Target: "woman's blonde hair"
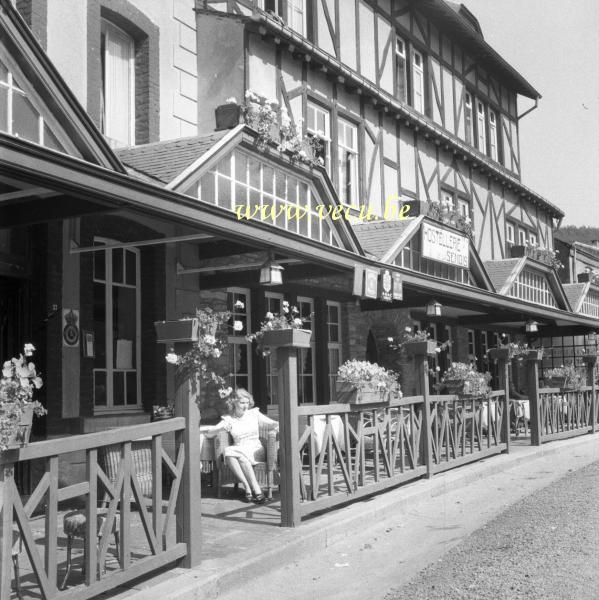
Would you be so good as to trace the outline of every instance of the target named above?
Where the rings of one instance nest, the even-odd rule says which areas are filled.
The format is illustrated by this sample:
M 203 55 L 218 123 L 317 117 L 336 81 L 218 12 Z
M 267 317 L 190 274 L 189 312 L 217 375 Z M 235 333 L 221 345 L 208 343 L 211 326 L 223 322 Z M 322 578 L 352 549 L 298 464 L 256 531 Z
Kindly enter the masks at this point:
M 246 389 L 242 388 L 238 388 L 226 399 L 226 403 L 229 414 L 233 414 L 235 410 L 235 406 L 240 400 L 244 399 L 248 399 L 250 408 L 254 407 L 255 403 L 252 395 Z

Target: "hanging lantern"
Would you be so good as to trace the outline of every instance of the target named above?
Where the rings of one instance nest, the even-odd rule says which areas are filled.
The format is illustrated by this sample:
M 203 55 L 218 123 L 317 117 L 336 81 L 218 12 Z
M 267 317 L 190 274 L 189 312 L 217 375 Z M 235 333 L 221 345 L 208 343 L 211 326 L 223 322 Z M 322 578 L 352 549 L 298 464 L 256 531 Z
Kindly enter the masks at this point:
M 441 304 L 435 300 L 432 300 L 427 303 L 425 308 L 427 317 L 438 317 L 442 315 L 442 304 Z
M 260 284 L 267 286 L 282 285 L 282 273 L 284 268 L 274 260 L 271 256 L 262 266 L 260 270 Z
M 527 333 L 534 333 L 538 332 L 538 324 L 536 321 L 532 320 L 528 320 L 525 325 L 525 329 Z

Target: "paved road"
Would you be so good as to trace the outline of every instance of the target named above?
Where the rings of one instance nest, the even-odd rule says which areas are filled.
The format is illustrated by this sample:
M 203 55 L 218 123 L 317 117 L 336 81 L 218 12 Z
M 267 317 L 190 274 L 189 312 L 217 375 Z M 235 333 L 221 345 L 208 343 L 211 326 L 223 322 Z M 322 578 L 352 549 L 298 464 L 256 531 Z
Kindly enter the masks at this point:
M 418 502 L 375 527 L 352 532 L 348 537 L 311 556 L 304 555 L 293 563 L 264 575 L 249 578 L 243 587 L 218 596 L 222 600 L 245 599 L 330 600 L 478 599 L 599 599 L 599 500 L 599 462 L 590 464 L 588 451 L 573 449 L 538 458 L 459 488 Z M 593 594 L 593 577 L 598 583 Z

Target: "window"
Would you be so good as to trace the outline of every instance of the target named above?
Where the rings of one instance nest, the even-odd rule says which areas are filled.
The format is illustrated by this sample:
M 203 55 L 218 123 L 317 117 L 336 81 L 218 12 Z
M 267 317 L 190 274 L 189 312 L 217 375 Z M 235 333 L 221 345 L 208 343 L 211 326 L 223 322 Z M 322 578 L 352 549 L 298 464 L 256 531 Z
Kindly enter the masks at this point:
M 340 118 L 338 121 L 338 163 L 339 191 L 340 201 L 347 205 L 358 207 L 359 203 L 358 174 L 358 127 L 349 122 Z
M 468 360 L 476 360 L 476 351 L 475 332 L 471 329 L 467 329 Z
M 107 248 L 106 250 L 94 252 L 93 274 L 94 290 L 94 305 L 93 312 L 95 347 L 95 354 L 93 368 L 94 404 L 95 412 L 138 409 L 141 405 L 140 396 L 140 350 L 141 340 L 140 307 L 141 299 L 139 275 L 140 269 L 139 249 L 134 248 Z M 111 240 L 96 237 L 94 245 L 103 246 L 109 244 Z
M 519 228 L 518 231 L 518 237 L 519 245 L 525 246 L 527 242 L 527 233 L 525 229 Z
M 269 407 L 268 412 L 272 415 L 278 415 L 278 378 L 275 359 L 271 355 L 265 356 L 266 370 L 266 383 L 268 403 Z M 265 292 L 266 308 L 266 312 L 270 312 L 274 314 L 281 314 L 284 295 L 270 292 Z
M 101 129 L 113 147 L 134 145 L 135 141 L 134 136 L 135 113 L 134 104 L 134 40 L 119 28 L 106 20 L 102 20 L 101 33 L 102 86 L 101 93 L 102 104 L 101 115 Z
M 327 340 L 328 356 L 328 371 L 330 402 L 336 402 L 336 386 L 337 372 L 343 361 L 342 356 L 341 319 L 341 304 L 337 302 L 327 301 L 327 330 L 328 336 Z
M 298 402 L 301 404 L 314 404 L 316 400 L 316 377 L 314 361 L 316 342 L 315 338 L 317 334 L 314 327 L 314 302 L 313 298 L 297 297 L 297 306 L 299 312 L 299 316 L 304 322 L 303 328 L 313 331 L 310 348 L 301 348 L 297 350 L 298 356 Z
M 490 156 L 493 161 L 498 161 L 498 148 L 497 127 L 497 123 L 496 114 L 493 110 L 489 110 L 489 146 Z
M 404 40 L 396 36 L 396 95 L 399 100 L 403 102 L 407 102 L 407 75 L 406 52 L 406 46 Z
M 457 209 L 458 213 L 464 217 L 469 217 L 470 215 L 470 205 L 468 201 L 458 197 L 457 202 Z
M 535 271 L 524 269 L 520 273 L 510 289 L 509 295 L 532 303 L 548 306 L 556 307 L 557 305 L 548 282 L 544 274 Z
M 320 147 L 316 156 L 322 158 L 326 169 L 330 174 L 330 144 L 331 140 L 330 131 L 330 115 L 328 110 L 324 109 L 309 100 L 307 106 L 307 133 L 311 136 L 317 135 L 320 142 Z
M 228 373 L 229 385 L 235 389 L 241 387 L 251 392 L 252 388 L 251 369 L 251 343 L 244 337 L 251 331 L 250 314 L 250 299 L 249 290 L 241 288 L 227 288 L 227 309 L 231 314 L 231 320 L 229 328 L 228 345 L 228 354 L 229 364 Z M 235 329 L 235 322 L 241 323 L 241 329 Z
M 453 193 L 443 190 L 442 192 L 443 202 L 448 204 L 451 210 L 455 209 L 454 208 L 454 202 Z
M 31 98 L 17 82 L 13 74 L 4 63 L 0 62 L 0 130 L 10 135 L 43 145 L 50 148 L 64 152 L 64 149 L 32 103 Z
M 507 243 L 512 246 L 515 242 L 515 228 L 513 224 L 508 222 L 506 225 L 506 235 Z
M 485 106 L 481 101 L 477 100 L 477 143 L 478 150 L 484 153 L 487 153 L 486 129 L 485 110 Z
M 305 0 L 287 0 L 287 24 L 298 33 L 305 36 L 306 28 L 306 21 Z
M 472 97 L 470 93 L 466 91 L 465 96 L 465 131 L 466 141 L 468 144 L 472 144 L 474 139 L 473 132 L 473 114 Z
M 419 112 L 424 114 L 425 110 L 424 85 L 424 72 L 423 57 L 421 53 L 413 49 L 412 52 L 412 104 L 413 108 Z
M 529 245 L 536 246 L 537 244 L 537 238 L 536 234 L 532 233 L 529 233 L 528 236 L 528 241 Z

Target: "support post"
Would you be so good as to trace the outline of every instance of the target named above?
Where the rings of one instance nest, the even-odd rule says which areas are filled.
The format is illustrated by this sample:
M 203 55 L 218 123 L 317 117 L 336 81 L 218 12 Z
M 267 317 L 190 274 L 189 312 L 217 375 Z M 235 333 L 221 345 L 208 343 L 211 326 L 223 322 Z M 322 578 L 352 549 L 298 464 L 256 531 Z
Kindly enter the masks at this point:
M 415 365 L 417 370 L 419 386 L 419 391 L 423 398 L 423 411 L 421 439 L 421 450 L 423 454 L 424 463 L 426 466 L 427 478 L 432 478 L 433 473 L 432 433 L 431 428 L 432 422 L 430 404 L 429 379 L 428 372 L 429 368 L 428 361 L 428 355 L 425 350 L 421 353 L 415 353 L 414 356 Z
M 584 355 L 583 360 L 586 366 L 587 374 L 587 385 L 591 387 L 591 407 L 590 411 L 591 419 L 591 432 L 596 434 L 597 422 L 597 414 L 596 412 L 597 406 L 595 374 L 595 368 L 599 357 L 595 354 Z
M 541 416 L 538 379 L 539 369 L 538 365 L 539 361 L 538 357 L 529 355 L 527 358 L 527 370 L 528 392 L 530 407 L 530 416 L 531 420 L 530 424 L 531 432 L 531 445 L 536 446 L 541 446 Z
M 10 463 L 0 465 L 0 578 L 0 598 L 10 598 L 11 594 L 11 587 L 12 575 L 11 571 L 12 559 L 12 549 L 13 507 L 14 473 L 15 464 Z
M 200 559 L 202 540 L 201 497 L 200 424 L 200 384 L 196 375 L 189 373 L 176 382 L 175 412 L 176 416 L 184 417 L 186 421 L 185 430 L 176 434 L 176 446 L 177 456 L 182 443 L 184 448 L 184 463 L 176 510 L 176 541 L 187 543 L 187 553 L 181 564 L 184 568 L 191 568 L 200 564 Z M 176 352 L 181 355 L 189 349 L 189 345 L 185 343 L 184 347 L 176 347 Z M 157 489 L 162 489 L 160 484 Z
M 281 346 L 276 349 L 277 366 L 280 437 L 281 499 L 281 527 L 296 527 L 301 523 L 300 508 L 300 479 L 301 475 L 299 459 L 298 436 L 298 411 L 297 368 L 297 348 L 290 346 Z
M 504 390 L 505 397 L 504 418 L 502 425 L 500 438 L 501 442 L 506 444 L 506 452 L 509 453 L 510 447 L 510 428 L 511 406 L 509 395 L 509 391 L 510 387 L 509 382 L 509 373 L 510 359 L 506 357 L 500 357 L 497 359 L 498 363 L 498 370 L 499 388 Z

